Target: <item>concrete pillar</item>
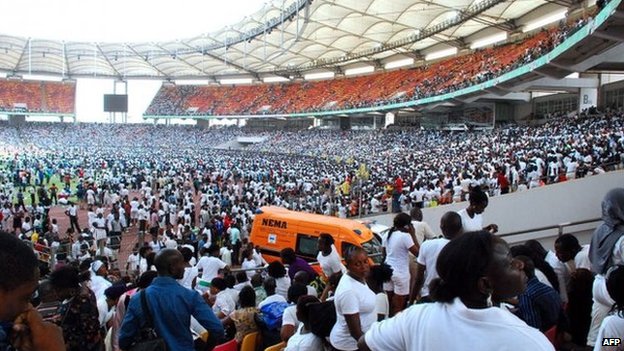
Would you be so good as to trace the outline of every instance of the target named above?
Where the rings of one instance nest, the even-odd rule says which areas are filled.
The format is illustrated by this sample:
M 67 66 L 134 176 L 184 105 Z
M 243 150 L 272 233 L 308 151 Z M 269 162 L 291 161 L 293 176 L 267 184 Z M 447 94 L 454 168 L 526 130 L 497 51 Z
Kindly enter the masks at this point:
M 580 112 L 593 106 L 598 106 L 598 88 L 581 88 L 579 98 L 579 112 Z
M 321 118 L 317 117 L 313 117 L 313 125 L 314 127 L 318 127 L 321 126 L 322 122 Z
M 384 128 L 386 128 L 390 125 L 395 123 L 395 114 L 392 112 L 387 112 L 385 116 L 385 119 Z

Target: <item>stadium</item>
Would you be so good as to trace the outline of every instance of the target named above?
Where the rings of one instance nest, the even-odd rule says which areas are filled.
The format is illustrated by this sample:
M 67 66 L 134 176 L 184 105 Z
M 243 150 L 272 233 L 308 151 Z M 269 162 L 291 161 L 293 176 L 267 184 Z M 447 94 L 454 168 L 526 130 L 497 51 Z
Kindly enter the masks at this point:
M 622 275 L 624 260 L 624 44 L 624 5 L 622 1 L 534 0 L 273 0 L 245 6 L 230 24 L 177 37 L 107 40 L 24 34 L 16 27 L 0 27 L 0 227 L 5 248 L 26 243 L 40 266 L 35 288 L 57 294 L 33 301 L 51 331 L 58 325 L 58 341 L 69 350 L 124 350 L 141 347 L 140 330 L 148 319 L 136 291 L 147 292 L 155 333 L 169 350 L 505 350 L 617 350 L 624 333 Z M 0 304 L 1 322 L 21 324 L 28 310 L 12 315 Z M 13 283 L 0 283 L 0 294 L 30 282 L 26 276 Z M 190 29 L 192 12 L 219 12 L 214 4 L 187 10 Z M 21 345 L 0 333 L 0 349 Z

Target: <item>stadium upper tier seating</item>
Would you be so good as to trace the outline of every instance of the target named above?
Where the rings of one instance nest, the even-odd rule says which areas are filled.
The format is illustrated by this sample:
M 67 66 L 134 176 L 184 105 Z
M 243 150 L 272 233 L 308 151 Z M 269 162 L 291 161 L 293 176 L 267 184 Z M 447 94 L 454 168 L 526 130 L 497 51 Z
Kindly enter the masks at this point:
M 432 64 L 405 70 L 399 70 L 351 78 L 342 78 L 322 81 L 273 84 L 262 84 L 239 86 L 162 86 L 146 111 L 144 115 L 244 115 L 300 113 L 374 106 L 397 102 L 410 101 L 451 92 L 492 79 L 532 61 L 550 51 L 574 31 L 588 22 L 581 19 L 571 23 L 539 32 L 520 41 L 475 51 L 468 54 L 442 60 Z
M 0 111 L 6 111 L 38 113 L 50 113 L 73 114 L 75 113 L 76 84 L 71 82 L 28 81 L 24 80 L 14 80 L 2 79 L 0 82 Z

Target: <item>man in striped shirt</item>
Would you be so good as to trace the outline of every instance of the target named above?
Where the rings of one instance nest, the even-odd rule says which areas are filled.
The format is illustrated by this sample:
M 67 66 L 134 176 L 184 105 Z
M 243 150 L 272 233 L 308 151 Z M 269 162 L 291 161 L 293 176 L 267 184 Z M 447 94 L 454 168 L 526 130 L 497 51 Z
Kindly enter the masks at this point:
M 535 275 L 535 269 L 533 261 L 529 258 L 525 256 L 517 256 L 516 259 L 521 260 L 524 264 L 524 271 L 528 279 L 526 289 L 522 294 L 518 296 L 518 316 L 528 324 L 542 331 L 546 331 L 556 325 L 563 313 L 561 300 L 556 290 L 540 282 Z

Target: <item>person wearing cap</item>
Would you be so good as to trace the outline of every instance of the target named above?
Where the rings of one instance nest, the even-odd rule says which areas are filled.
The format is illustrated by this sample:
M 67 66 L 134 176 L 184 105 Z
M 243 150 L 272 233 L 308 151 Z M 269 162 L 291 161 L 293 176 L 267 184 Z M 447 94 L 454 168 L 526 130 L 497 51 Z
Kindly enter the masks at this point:
M 99 260 L 95 260 L 91 265 L 91 288 L 95 295 L 96 299 L 100 299 L 104 297 L 104 293 L 106 289 L 110 287 L 113 284 L 105 278 L 108 274 L 108 269 L 104 263 Z

